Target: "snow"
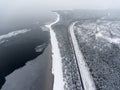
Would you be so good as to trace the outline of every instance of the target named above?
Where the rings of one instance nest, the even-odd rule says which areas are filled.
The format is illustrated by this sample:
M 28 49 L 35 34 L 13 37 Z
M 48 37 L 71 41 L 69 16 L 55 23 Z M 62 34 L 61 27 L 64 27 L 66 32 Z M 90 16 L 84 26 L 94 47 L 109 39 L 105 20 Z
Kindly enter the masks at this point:
M 47 45 L 45 42 L 44 44 L 37 46 L 35 49 L 36 52 L 42 52 L 45 48 Z
M 2 40 L 5 39 L 10 38 L 18 35 L 19 34 L 23 34 L 31 30 L 25 29 L 22 30 L 19 30 L 11 32 L 7 34 L 3 35 L 0 36 L 0 44 L 5 42 L 7 40 Z
M 31 30 L 24 29 L 22 30 L 14 31 L 7 34 L 3 35 L 0 36 L 0 41 L 2 39 L 9 38 L 15 36 L 19 34 L 22 34 L 27 32 Z
M 53 60 L 52 65 L 52 72 L 54 76 L 54 81 L 53 90 L 64 90 L 64 84 L 63 77 L 62 62 L 62 58 L 61 57 L 59 48 L 58 43 L 55 32 L 54 31 L 52 28 L 52 24 L 53 25 L 59 22 L 60 18 L 60 15 L 56 13 L 57 17 L 56 21 L 53 21 L 55 22 L 48 24 L 50 25 L 46 25 L 46 27 L 48 27 L 50 31 L 51 40 L 52 50 L 52 54 L 53 52 L 52 57 Z
M 73 44 L 76 56 L 78 64 L 79 69 L 80 71 L 81 77 L 83 84 L 85 90 L 96 90 L 96 87 L 94 83 L 93 79 L 91 75 L 88 67 L 85 61 L 81 51 L 80 51 L 77 40 L 75 36 L 74 31 L 73 29 L 76 22 L 74 22 L 70 27 L 70 29 L 69 27 L 71 37 Z
M 96 37 L 103 37 L 103 36 L 101 32 L 97 32 L 99 33 L 96 33 Z
M 98 32 L 96 35 L 97 38 L 102 38 L 108 41 L 109 43 L 120 44 L 120 38 L 116 37 L 114 37 L 114 38 L 103 35 L 102 32 Z

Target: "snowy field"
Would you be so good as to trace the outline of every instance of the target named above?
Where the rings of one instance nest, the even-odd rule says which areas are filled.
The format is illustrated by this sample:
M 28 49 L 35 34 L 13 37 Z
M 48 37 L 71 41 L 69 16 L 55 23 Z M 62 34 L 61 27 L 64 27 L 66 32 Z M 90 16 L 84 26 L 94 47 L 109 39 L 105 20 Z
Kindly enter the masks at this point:
M 85 20 L 87 21 L 82 22 L 81 24 L 80 20 L 77 25 L 74 28 L 79 45 L 80 48 L 90 69 L 91 73 L 93 77 L 98 90 L 120 90 L 120 79 L 119 81 L 120 75 L 120 65 L 119 67 L 120 61 L 120 26 L 120 22 L 118 21 L 97 20 L 96 22 L 90 21 L 92 22 Z
M 46 25 L 46 27 L 48 27 L 50 31 L 51 40 L 52 52 L 53 53 L 52 56 L 52 72 L 54 76 L 54 81 L 53 90 L 64 90 L 63 74 L 62 65 L 62 60 L 59 48 L 58 43 L 55 32 L 54 31 L 52 28 L 52 25 L 57 24 L 55 23 L 59 22 L 60 18 L 59 14 L 56 13 L 57 18 L 54 22 L 49 24 L 50 25 Z

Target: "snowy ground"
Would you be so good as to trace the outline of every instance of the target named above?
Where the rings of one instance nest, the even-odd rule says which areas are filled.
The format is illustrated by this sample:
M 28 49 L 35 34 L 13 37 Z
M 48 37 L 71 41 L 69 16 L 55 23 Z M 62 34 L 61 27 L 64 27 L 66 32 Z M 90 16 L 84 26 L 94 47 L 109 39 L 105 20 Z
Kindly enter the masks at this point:
M 95 85 L 92 77 L 89 71 L 89 69 L 85 61 L 81 51 L 79 48 L 79 47 L 76 37 L 74 33 L 74 25 L 77 23 L 75 22 L 72 24 L 71 25 L 69 29 L 70 29 L 69 32 L 70 30 L 70 34 L 73 45 L 74 48 L 77 61 L 80 72 L 81 77 L 84 89 L 87 90 L 96 90 L 96 86 Z
M 79 45 L 80 48 L 90 69 L 92 75 L 95 82 L 95 84 L 98 90 L 120 90 L 120 65 L 119 67 L 120 61 L 120 30 L 120 22 L 118 21 L 111 21 L 101 20 L 94 22 L 90 21 L 92 22 L 86 20 L 85 22 L 80 23 L 74 28 L 75 30 L 76 35 Z
M 52 68 L 52 72 L 54 76 L 54 83 L 53 90 L 64 90 L 64 86 L 63 75 L 62 64 L 62 60 L 59 48 L 58 43 L 55 32 L 54 31 L 52 28 L 52 25 L 57 24 L 55 23 L 59 22 L 60 18 L 59 14 L 56 14 L 57 16 L 56 22 L 55 20 L 54 22 L 49 24 L 50 25 L 46 25 L 46 27 L 48 27 L 50 31 L 51 40 L 52 50 L 53 55 L 52 56 L 53 62 L 52 60 L 53 65 Z
M 61 17 L 59 22 L 54 25 L 53 26 L 54 32 L 55 32 L 57 37 L 56 37 L 58 41 L 58 45 L 60 50 L 62 65 L 63 71 L 64 87 L 64 90 L 83 90 L 81 89 L 82 87 L 81 82 L 78 70 L 76 63 L 74 51 L 72 46 L 71 45 L 70 35 L 68 33 L 68 28 L 70 24 L 62 23 L 64 22 L 63 17 L 60 13 L 59 13 Z

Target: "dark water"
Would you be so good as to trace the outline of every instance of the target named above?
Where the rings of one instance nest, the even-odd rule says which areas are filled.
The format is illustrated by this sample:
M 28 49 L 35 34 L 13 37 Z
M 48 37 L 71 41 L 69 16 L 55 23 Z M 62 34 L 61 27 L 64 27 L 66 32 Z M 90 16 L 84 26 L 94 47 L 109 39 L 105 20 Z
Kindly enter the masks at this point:
M 9 39 L 9 41 L 0 45 L 0 79 L 1 77 L 0 82 L 0 86 L 2 86 L 3 85 L 5 81 L 4 77 L 8 75 L 14 71 L 14 70 L 19 68 L 25 65 L 26 62 L 35 58 L 39 55 L 43 53 L 44 50 L 43 50 L 40 52 L 36 52 L 35 49 L 38 45 L 40 45 L 44 43 L 48 43 L 49 35 L 48 37 L 48 32 L 43 32 L 39 30 L 34 30 L 29 32 L 28 32 L 24 34 L 20 35 L 17 36 Z
M 6 81 L 2 88 L 2 90 L 54 90 L 52 89 L 53 83 L 52 83 L 53 81 L 53 77 L 51 71 L 51 64 L 52 66 L 51 62 L 52 64 L 51 60 L 52 62 L 51 57 L 51 47 L 49 44 L 46 49 L 45 49 L 43 53 L 33 60 L 28 62 L 27 62 L 25 66 L 21 68 L 16 70 L 12 73 L 6 77 Z
M 19 69 L 19 68 L 24 66 L 27 62 L 36 58 L 44 52 L 45 46 L 44 49 L 40 52 L 36 52 L 35 49 L 36 47 L 45 43 L 48 44 L 49 42 L 49 32 L 47 31 L 41 31 L 43 30 L 39 27 L 43 25 L 44 25 L 43 22 L 44 21 L 44 23 L 48 21 L 49 20 L 51 20 L 50 16 L 49 18 L 48 18 L 44 20 L 43 19 L 43 17 L 41 21 L 39 21 L 40 19 L 39 17 L 38 22 L 36 19 L 32 20 L 30 21 L 32 22 L 27 21 L 27 19 L 24 23 L 24 20 L 21 20 L 21 22 L 19 22 L 16 20 L 17 21 L 11 24 L 11 22 L 9 26 L 7 23 L 5 28 L 5 24 L 0 26 L 0 33 L 1 35 L 6 34 L 15 30 L 25 29 L 29 29 L 32 30 L 28 32 L 23 34 L 18 35 L 14 37 L 8 38 L 8 41 L 4 43 L 0 44 L 0 88 L 2 87 L 6 80 L 5 79 L 6 75 L 7 76 L 17 69 Z M 39 23 L 36 23 L 37 22 Z

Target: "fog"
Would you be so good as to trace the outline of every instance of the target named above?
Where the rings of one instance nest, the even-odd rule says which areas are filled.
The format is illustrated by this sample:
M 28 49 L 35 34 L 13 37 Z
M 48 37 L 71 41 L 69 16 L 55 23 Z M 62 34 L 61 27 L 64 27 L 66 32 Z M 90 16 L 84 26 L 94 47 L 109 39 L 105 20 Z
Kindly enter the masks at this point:
M 118 0 L 0 0 L 0 7 L 2 7 L 8 9 L 13 9 L 18 7 L 22 7 L 25 8 L 23 7 L 30 8 L 28 7 L 32 8 L 36 9 L 34 8 L 49 9 L 56 9 L 54 8 L 59 9 L 70 9 L 68 8 L 72 9 L 74 8 L 74 9 L 78 8 L 77 9 L 83 8 L 88 9 L 88 8 L 95 9 L 99 9 L 103 8 L 101 9 L 112 8 L 120 8 L 120 4 L 119 6 L 120 1 Z
M 12 19 L 16 17 L 22 17 L 27 16 L 31 17 L 33 15 L 39 16 L 40 15 L 45 15 L 46 13 L 46 11 L 57 10 L 61 10 L 66 9 L 64 10 L 79 9 L 120 9 L 120 0 L 0 0 L 0 20 L 1 18 L 0 22 L 4 21 L 5 23 L 5 20 L 10 21 L 7 19 Z
M 20 11 L 24 12 L 28 11 L 27 12 L 33 11 L 32 12 L 48 10 L 61 9 L 107 9 L 120 8 L 120 0 L 0 0 L 0 11 L 7 13 L 11 13 Z

